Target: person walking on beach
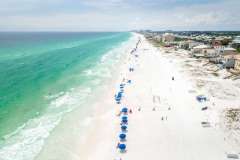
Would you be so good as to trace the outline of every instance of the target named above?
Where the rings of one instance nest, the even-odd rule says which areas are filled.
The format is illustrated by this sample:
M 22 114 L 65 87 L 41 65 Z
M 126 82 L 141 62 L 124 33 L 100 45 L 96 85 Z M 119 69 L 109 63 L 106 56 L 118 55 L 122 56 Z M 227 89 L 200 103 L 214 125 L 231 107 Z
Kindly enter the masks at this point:
M 130 108 L 129 113 L 132 114 L 132 109 L 131 110 Z
M 116 148 L 118 149 L 120 144 L 118 141 Z

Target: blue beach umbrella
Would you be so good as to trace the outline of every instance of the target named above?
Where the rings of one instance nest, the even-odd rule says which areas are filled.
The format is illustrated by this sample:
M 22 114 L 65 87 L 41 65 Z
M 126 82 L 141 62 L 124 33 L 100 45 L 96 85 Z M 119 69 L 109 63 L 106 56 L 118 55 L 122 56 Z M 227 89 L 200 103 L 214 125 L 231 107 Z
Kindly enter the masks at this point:
M 118 147 L 120 150 L 125 150 L 126 149 L 126 145 L 124 144 L 119 144 Z
M 120 84 L 120 87 L 124 87 L 124 84 Z
M 201 95 L 200 95 L 196 97 L 199 102 L 206 101 L 207 99 L 205 96 Z
M 128 112 L 128 108 L 124 107 L 123 109 L 122 107 L 122 112 L 127 113 Z
M 117 98 L 121 98 L 122 96 L 122 92 L 118 92 L 117 97 Z
M 119 137 L 122 141 L 123 140 L 126 138 L 126 134 L 122 133 L 119 135 Z
M 123 120 L 128 120 L 128 117 L 127 116 L 123 116 L 122 119 Z
M 114 99 L 118 101 L 122 99 L 120 97 L 116 97 L 116 98 Z
M 121 98 L 123 96 L 124 90 L 120 90 L 120 93 L 119 91 Z
M 127 129 L 127 127 L 128 126 L 125 125 L 121 126 L 121 130 L 124 131 L 128 130 Z
M 128 121 L 127 119 L 122 119 L 122 123 L 126 124 Z
M 120 99 L 116 99 L 116 102 L 119 103 L 120 103 Z

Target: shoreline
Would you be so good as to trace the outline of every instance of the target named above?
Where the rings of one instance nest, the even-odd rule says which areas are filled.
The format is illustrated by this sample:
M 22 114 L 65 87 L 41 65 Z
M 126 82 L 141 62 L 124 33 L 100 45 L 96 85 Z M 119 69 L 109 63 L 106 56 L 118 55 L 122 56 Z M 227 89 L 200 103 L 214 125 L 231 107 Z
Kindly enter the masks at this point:
M 121 53 L 119 63 L 118 61 L 116 65 L 119 66 L 111 71 L 114 72 L 112 78 L 108 80 L 104 81 L 104 85 L 99 88 L 95 94 L 91 96 L 91 97 L 84 105 L 86 107 L 77 109 L 71 112 L 65 116 L 60 125 L 55 128 L 53 132 L 47 140 L 46 148 L 44 147 L 41 151 L 36 158 L 38 160 L 50 158 L 53 159 L 87 159 L 87 158 L 93 150 L 91 146 L 95 146 L 95 141 L 91 140 L 94 138 L 99 138 L 96 134 L 101 124 L 102 118 L 110 112 L 114 112 L 114 108 L 112 108 L 112 105 L 115 104 L 113 97 L 117 88 L 116 84 L 121 78 L 121 74 L 117 72 L 127 65 L 126 62 L 128 58 L 128 54 L 132 48 L 130 46 L 134 46 L 137 36 L 133 35 L 127 42 L 123 42 L 129 47 L 121 46 L 126 48 L 124 50 L 125 53 Z M 62 147 L 58 147 L 55 150 L 54 144 L 62 144 Z M 61 135 L 65 136 L 66 140 L 61 139 Z M 73 129 L 73 134 L 68 129 Z M 80 148 L 79 146 L 85 146 Z M 79 119 L 76 117 L 81 117 Z M 76 124 L 73 123 L 76 121 Z M 63 131 L 67 129 L 67 131 Z M 80 121 L 83 120 L 83 122 Z

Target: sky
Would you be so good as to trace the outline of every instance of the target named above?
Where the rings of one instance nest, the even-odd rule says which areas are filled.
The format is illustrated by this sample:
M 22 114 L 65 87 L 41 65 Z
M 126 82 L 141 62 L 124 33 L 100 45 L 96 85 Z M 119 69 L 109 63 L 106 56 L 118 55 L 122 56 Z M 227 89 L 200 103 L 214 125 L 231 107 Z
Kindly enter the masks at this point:
M 0 0 L 0 31 L 123 31 L 144 29 L 157 30 L 240 30 L 240 0 Z

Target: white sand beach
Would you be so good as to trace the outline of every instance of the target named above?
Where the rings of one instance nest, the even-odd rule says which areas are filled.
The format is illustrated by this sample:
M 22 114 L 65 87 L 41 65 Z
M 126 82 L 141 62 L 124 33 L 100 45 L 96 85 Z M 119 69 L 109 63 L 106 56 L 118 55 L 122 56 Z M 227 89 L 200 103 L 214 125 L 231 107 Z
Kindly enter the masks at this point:
M 60 140 L 58 144 L 63 146 L 55 150 L 53 146 L 47 149 L 43 149 L 38 159 L 47 159 L 91 160 L 112 160 L 116 159 L 127 160 L 147 160 L 145 159 L 158 160 L 162 159 L 169 160 L 226 160 L 228 154 L 234 154 L 240 156 L 240 135 L 239 129 L 233 130 L 227 129 L 224 125 L 222 114 L 225 108 L 230 107 L 236 108 L 240 106 L 240 89 L 239 81 L 224 80 L 220 77 L 212 77 L 207 75 L 203 77 L 192 76 L 184 66 L 186 58 L 171 53 L 167 54 L 162 50 L 154 47 L 141 35 L 134 34 L 136 41 L 141 38 L 138 49 L 134 53 L 138 57 L 126 52 L 126 56 L 119 69 L 119 73 L 113 81 L 106 90 L 98 101 L 93 103 L 94 107 L 86 121 L 82 122 L 77 122 L 66 128 L 66 134 L 71 133 L 68 138 Z M 126 141 L 126 153 L 120 153 L 117 145 L 121 131 L 120 125 L 121 117 L 117 116 L 120 110 L 124 105 L 133 111 L 128 114 L 128 129 Z M 126 84 L 121 104 L 116 104 L 114 97 L 118 90 L 119 86 L 123 79 L 132 81 Z M 198 103 L 196 96 L 200 94 L 204 94 L 208 98 L 207 102 Z M 205 86 L 201 88 L 196 87 L 196 83 L 201 79 L 207 79 Z M 84 126 L 83 129 L 84 136 L 77 135 L 79 126 Z M 74 121 L 79 114 L 77 111 L 68 118 L 74 117 Z M 201 66 L 201 62 L 195 62 L 196 68 Z M 129 72 L 129 67 L 134 67 L 134 72 Z M 222 90 L 225 87 L 215 87 L 218 85 L 223 85 L 228 89 Z M 224 94 L 231 94 L 231 97 L 224 97 Z M 207 126 L 202 125 L 201 122 L 208 122 Z M 209 108 L 204 111 L 200 110 L 206 106 Z M 214 86 L 209 93 L 209 86 Z M 223 97 L 217 97 L 220 93 Z

